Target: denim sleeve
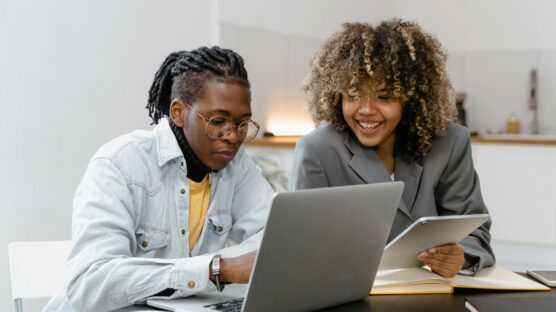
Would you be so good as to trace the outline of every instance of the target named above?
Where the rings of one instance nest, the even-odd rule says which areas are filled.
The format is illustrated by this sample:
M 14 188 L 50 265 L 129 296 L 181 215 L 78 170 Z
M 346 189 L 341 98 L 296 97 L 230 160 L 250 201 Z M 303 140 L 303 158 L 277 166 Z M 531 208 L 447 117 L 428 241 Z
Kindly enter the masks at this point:
M 132 195 L 122 172 L 110 158 L 97 158 L 92 160 L 74 198 L 73 225 L 72 233 L 74 245 L 68 259 L 66 286 L 66 297 L 75 311 L 107 311 L 125 307 L 169 288 L 176 289 L 174 296 L 188 296 L 213 287 L 208 278 L 208 267 L 213 255 L 204 255 L 190 258 L 170 259 L 142 258 L 134 257 L 132 248 L 136 248 L 135 223 L 137 217 Z
M 253 248 L 258 248 L 257 243 L 260 243 L 261 235 L 267 220 L 270 208 L 272 197 L 274 193 L 270 185 L 262 175 L 259 169 L 245 152 L 243 147 L 238 156 L 239 160 L 237 167 L 234 171 L 234 190 L 231 209 L 232 217 L 232 226 L 229 237 L 233 241 L 245 245 L 252 244 Z M 227 250 L 223 249 L 220 254 L 226 254 Z M 247 246 L 241 246 L 234 249 L 243 248 Z

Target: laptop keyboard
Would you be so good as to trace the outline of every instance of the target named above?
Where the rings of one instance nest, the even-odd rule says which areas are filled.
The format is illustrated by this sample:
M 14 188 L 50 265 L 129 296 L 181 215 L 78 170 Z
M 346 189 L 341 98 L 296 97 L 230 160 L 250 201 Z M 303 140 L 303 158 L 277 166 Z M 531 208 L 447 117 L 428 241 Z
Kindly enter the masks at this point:
M 238 298 L 236 299 L 235 299 L 223 302 L 207 305 L 203 306 L 206 308 L 212 309 L 213 310 L 229 312 L 240 312 L 243 305 L 244 299 L 245 298 Z

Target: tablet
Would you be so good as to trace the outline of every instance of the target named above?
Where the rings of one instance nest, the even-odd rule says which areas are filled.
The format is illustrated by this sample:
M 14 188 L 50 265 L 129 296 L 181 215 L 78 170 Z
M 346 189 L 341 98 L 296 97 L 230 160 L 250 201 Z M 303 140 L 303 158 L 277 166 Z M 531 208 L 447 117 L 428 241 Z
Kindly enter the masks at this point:
M 417 259 L 418 254 L 430 248 L 446 244 L 455 243 L 460 241 L 484 223 L 491 217 L 487 214 L 476 214 L 474 215 L 440 216 L 423 217 L 417 220 L 401 233 L 386 246 L 380 265 L 380 270 L 415 267 L 423 266 L 423 262 Z
M 556 287 L 556 270 L 544 270 L 546 271 L 538 270 L 529 270 L 528 269 L 527 274 L 535 278 L 543 283 L 548 286 L 552 287 Z

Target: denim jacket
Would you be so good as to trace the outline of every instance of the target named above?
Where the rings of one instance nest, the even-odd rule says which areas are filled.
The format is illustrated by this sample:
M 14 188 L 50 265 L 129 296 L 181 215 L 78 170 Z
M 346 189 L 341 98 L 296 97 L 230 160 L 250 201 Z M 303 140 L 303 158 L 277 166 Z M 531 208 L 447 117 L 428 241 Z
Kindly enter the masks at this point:
M 209 279 L 209 265 L 215 252 L 224 257 L 236 255 L 248 247 L 257 249 L 268 214 L 273 191 L 242 147 L 229 165 L 218 172 L 209 174 L 210 189 L 210 203 L 203 229 L 197 243 L 189 254 L 188 233 L 189 188 L 186 178 L 187 170 L 185 160 L 167 120 L 163 119 L 152 131 L 137 131 L 120 137 L 101 147 L 90 162 L 74 197 L 72 234 L 73 246 L 68 259 L 65 286 L 48 304 L 44 311 L 108 311 L 135 304 L 168 288 L 177 290 L 169 298 L 186 297 L 215 287 Z M 225 249 L 230 242 L 240 244 Z

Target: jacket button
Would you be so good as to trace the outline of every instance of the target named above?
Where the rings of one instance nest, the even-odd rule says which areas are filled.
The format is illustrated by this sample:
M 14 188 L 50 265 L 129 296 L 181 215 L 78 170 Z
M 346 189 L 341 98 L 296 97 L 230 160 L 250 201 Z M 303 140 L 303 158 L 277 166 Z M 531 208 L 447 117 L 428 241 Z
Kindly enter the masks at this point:
M 183 167 L 184 166 L 184 162 L 182 160 L 181 162 L 181 166 Z
M 183 194 L 187 193 L 186 192 L 185 189 L 181 189 L 180 193 Z
M 187 285 L 189 289 L 190 288 L 194 288 L 195 286 L 195 282 L 192 280 L 190 280 Z
M 142 247 L 144 248 L 148 247 L 148 241 L 142 241 L 141 244 Z
M 217 232 L 220 233 L 223 231 L 223 227 L 221 226 L 217 226 L 216 229 Z
M 181 232 L 182 235 L 185 235 L 186 234 L 186 230 L 184 229 L 182 229 Z

